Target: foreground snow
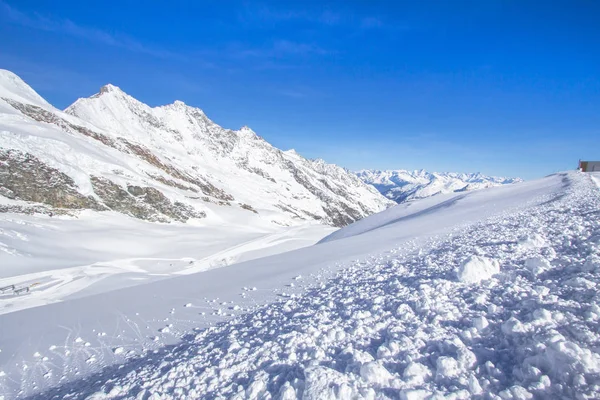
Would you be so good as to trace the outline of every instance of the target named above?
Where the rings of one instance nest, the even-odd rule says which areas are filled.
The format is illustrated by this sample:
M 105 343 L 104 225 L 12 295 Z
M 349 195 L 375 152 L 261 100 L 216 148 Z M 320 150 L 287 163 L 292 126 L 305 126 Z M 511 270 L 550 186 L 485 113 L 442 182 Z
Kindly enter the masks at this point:
M 485 393 L 491 398 L 594 397 L 600 388 L 600 357 L 598 353 L 600 310 L 597 286 L 600 281 L 600 192 L 587 175 L 571 173 L 534 182 L 466 194 L 462 197 L 413 207 L 393 209 L 342 230 L 318 246 L 215 270 L 112 292 L 108 297 L 93 296 L 0 316 L 1 356 L 10 352 L 10 359 L 3 359 L 5 396 L 26 395 L 51 385 L 63 385 L 40 394 L 38 398 L 281 398 L 285 399 L 368 398 L 468 398 Z M 84 380 L 76 380 L 95 363 L 108 366 Z M 182 336 L 193 328 L 208 326 L 233 313 L 235 319 Z M 136 352 L 134 341 L 124 339 L 131 328 L 146 351 Z M 63 325 L 70 335 L 60 343 L 56 328 L 44 325 Z M 113 307 L 121 316 L 116 327 L 109 317 Z M 157 338 L 159 346 L 147 345 L 147 334 Z M 27 360 L 24 351 L 34 355 L 34 360 Z M 172 306 L 167 318 L 160 315 Z

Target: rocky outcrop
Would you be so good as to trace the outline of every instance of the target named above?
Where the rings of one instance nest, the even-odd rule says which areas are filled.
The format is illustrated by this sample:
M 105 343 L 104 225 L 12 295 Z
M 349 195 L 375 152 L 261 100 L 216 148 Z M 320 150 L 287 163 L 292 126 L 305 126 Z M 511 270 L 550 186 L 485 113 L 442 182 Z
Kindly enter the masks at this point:
M 82 195 L 72 178 L 60 171 L 45 164 L 33 155 L 14 150 L 0 149 L 0 195 L 13 200 L 21 200 L 46 205 L 44 206 L 21 206 L 16 205 L 0 207 L 0 212 L 12 212 L 56 214 L 65 212 L 59 210 L 73 210 L 90 209 L 100 211 L 112 210 L 145 220 L 163 222 L 177 221 L 184 222 L 191 218 L 204 218 L 207 214 L 196 210 L 191 206 L 178 201 L 172 202 L 161 192 L 155 188 L 130 185 L 125 189 L 119 185 L 105 178 L 92 176 L 91 181 L 95 194 L 98 198 Z
M 92 176 L 91 181 L 95 192 L 106 206 L 112 210 L 126 214 L 140 219 L 161 222 L 168 222 L 172 220 L 184 222 L 191 218 L 203 218 L 207 215 L 203 212 L 196 211 L 193 207 L 177 201 L 172 203 L 163 193 L 152 187 L 144 187 L 128 185 L 126 190 L 119 185 L 107 179 L 100 177 Z
M 8 198 L 46 204 L 54 208 L 106 210 L 106 207 L 101 204 L 93 197 L 80 194 L 74 180 L 64 173 L 45 164 L 32 155 L 15 150 L 0 149 L 0 193 Z

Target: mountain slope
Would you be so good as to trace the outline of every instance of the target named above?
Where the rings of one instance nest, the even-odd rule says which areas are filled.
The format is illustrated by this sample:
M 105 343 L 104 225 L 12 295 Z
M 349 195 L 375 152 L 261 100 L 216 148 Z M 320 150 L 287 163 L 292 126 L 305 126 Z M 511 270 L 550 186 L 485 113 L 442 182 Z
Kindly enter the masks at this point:
M 373 186 L 388 198 L 398 203 L 411 200 L 429 197 L 437 194 L 441 194 L 473 190 L 520 182 L 521 178 L 510 178 L 487 176 L 477 173 L 466 174 L 462 173 L 430 173 L 423 170 L 410 171 L 406 170 L 361 170 L 355 174 L 364 182 Z
M 261 219 L 273 224 L 288 225 L 317 220 L 329 225 L 342 226 L 385 208 L 391 204 L 375 190 L 344 169 L 276 149 L 246 127 L 236 131 L 222 128 L 207 118 L 201 110 L 186 105 L 179 101 L 166 106 L 152 108 L 132 98 L 115 86 L 106 85 L 93 97 L 78 100 L 63 112 L 52 107 L 19 78 L 9 71 L 0 70 L 0 194 L 4 199 L 0 204 L 0 210 L 18 212 L 71 213 L 75 210 L 115 211 L 145 220 L 166 222 L 205 218 L 218 219 L 243 214 L 242 219 Z
M 47 306 L 1 314 L 0 391 L 8 398 L 38 394 L 34 399 L 176 397 L 180 398 L 289 399 L 354 398 L 516 398 L 594 398 L 600 381 L 597 288 L 600 283 L 600 220 L 589 217 L 600 212 L 600 193 L 587 174 L 571 172 L 524 183 L 464 193 L 453 193 L 402 204 L 338 231 L 320 245 L 220 269 L 114 291 L 107 295 L 68 298 Z

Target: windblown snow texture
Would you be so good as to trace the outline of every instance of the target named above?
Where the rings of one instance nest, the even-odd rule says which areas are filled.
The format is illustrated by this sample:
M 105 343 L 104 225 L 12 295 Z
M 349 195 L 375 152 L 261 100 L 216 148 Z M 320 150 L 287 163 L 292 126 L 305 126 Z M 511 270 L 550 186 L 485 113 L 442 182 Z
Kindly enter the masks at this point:
M 600 385 L 600 357 L 598 353 L 600 313 L 598 287 L 600 280 L 600 192 L 588 175 L 573 173 L 562 175 L 562 188 L 531 199 L 529 203 L 433 237 L 425 244 L 416 240 L 343 266 L 335 277 L 327 280 L 321 275 L 290 277 L 290 286 L 307 286 L 299 295 L 282 293 L 279 301 L 257 308 L 232 320 L 185 337 L 179 344 L 158 349 L 117 368 L 109 368 L 85 381 L 76 381 L 45 393 L 38 398 L 82 398 L 88 396 L 95 399 L 154 398 L 311 399 L 407 399 L 448 398 L 465 399 L 474 397 L 512 399 L 549 398 L 596 398 Z M 367 235 L 363 233 L 324 243 L 329 246 Z
M 372 185 L 388 198 L 399 203 L 411 200 L 424 198 L 439 194 L 467 191 L 521 182 L 521 178 L 510 178 L 487 176 L 477 173 L 466 174 L 462 173 L 432 173 L 421 170 L 410 171 L 406 170 L 361 170 L 355 174 L 364 182 Z

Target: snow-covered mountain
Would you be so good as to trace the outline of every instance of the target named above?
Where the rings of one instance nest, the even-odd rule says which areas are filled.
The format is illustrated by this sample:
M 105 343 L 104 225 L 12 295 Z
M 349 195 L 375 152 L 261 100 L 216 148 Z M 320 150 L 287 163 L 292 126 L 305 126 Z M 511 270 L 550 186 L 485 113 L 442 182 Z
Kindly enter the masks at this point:
M 511 178 L 488 176 L 477 173 L 432 173 L 421 170 L 410 171 L 406 170 L 362 170 L 355 173 L 362 181 L 373 186 L 388 198 L 399 203 L 411 200 L 429 197 L 437 194 L 441 194 L 473 190 L 521 182 L 521 178 Z
M 88 98 L 81 98 L 63 112 L 53 107 L 17 76 L 7 70 L 0 70 L 0 205 L 2 211 L 56 214 L 73 213 L 77 210 L 115 211 L 150 221 L 187 221 L 191 218 L 221 218 L 225 215 L 244 215 L 239 218 L 256 218 L 280 225 L 292 225 L 304 221 L 317 220 L 329 225 L 342 226 L 387 208 L 392 203 L 347 170 L 320 160 L 309 160 L 292 151 L 282 151 L 272 146 L 246 126 L 236 131 L 223 128 L 211 121 L 200 109 L 189 106 L 180 101 L 161 107 L 150 107 L 128 95 L 116 86 L 106 85 L 96 94 Z

